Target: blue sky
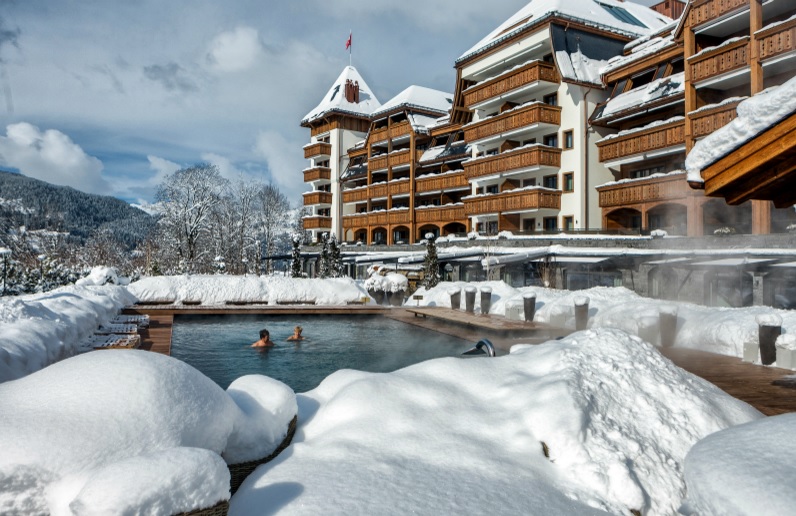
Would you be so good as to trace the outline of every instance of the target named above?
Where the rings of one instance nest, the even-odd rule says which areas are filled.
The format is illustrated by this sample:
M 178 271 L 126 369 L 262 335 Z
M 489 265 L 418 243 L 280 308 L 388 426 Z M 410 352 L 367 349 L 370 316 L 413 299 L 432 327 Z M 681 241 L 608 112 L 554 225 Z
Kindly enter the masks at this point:
M 480 0 L 405 0 L 398 2 L 339 0 L 226 0 L 157 1 L 149 0 L 0 0 L 0 168 L 94 193 L 110 194 L 132 202 L 152 202 L 156 186 L 167 173 L 204 160 L 216 164 L 227 178 L 248 177 L 276 184 L 296 204 L 305 188 L 301 172 L 306 165 L 301 148 L 309 139 L 309 131 L 299 126 L 300 119 L 316 105 L 349 60 L 344 47 L 349 31 L 353 31 L 353 62 L 382 103 L 412 84 L 453 92 L 455 59 L 528 1 L 522 0 L 487 2 Z

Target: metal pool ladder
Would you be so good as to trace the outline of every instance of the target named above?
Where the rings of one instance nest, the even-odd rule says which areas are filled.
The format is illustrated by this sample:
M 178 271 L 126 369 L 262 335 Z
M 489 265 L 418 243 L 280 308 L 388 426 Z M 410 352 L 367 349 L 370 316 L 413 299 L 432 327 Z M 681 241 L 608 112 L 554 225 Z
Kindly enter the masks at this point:
M 464 355 L 469 355 L 484 354 L 491 358 L 496 356 L 494 345 L 487 339 L 480 339 L 474 347 L 461 354 Z

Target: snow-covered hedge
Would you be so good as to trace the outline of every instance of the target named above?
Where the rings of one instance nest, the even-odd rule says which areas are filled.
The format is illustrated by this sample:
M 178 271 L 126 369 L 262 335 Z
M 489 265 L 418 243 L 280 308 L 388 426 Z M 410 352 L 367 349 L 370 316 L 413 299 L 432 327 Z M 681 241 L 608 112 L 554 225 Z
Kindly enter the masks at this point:
M 21 379 L 0 385 L 0 487 L 0 511 L 63 514 L 80 507 L 92 507 L 87 513 L 102 514 L 102 507 L 116 507 L 112 513 L 124 513 L 119 507 L 142 504 L 137 514 L 172 514 L 210 506 L 229 497 L 229 475 L 221 455 L 233 463 L 261 458 L 274 451 L 287 433 L 288 424 L 297 411 L 295 396 L 288 386 L 267 378 L 243 376 L 230 386 L 229 394 L 208 378 L 181 361 L 155 353 L 136 350 L 97 351 L 70 358 Z M 124 495 L 125 485 L 134 491 Z M 108 485 L 116 481 L 120 484 L 113 488 Z
M 576 297 L 585 296 L 589 298 L 589 328 L 618 328 L 634 335 L 657 335 L 657 322 L 660 312 L 677 308 L 678 323 L 675 346 L 697 349 L 738 357 L 743 357 L 744 343 L 758 343 L 758 316 L 775 314 L 782 319 L 783 333 L 796 333 L 796 311 L 774 309 L 770 307 L 760 306 L 737 308 L 709 307 L 682 302 L 666 301 L 642 297 L 623 287 L 599 287 L 578 291 L 570 291 L 531 287 L 513 288 L 501 281 L 471 283 L 459 282 L 443 282 L 429 291 L 420 288 L 417 293 L 424 295 L 420 305 L 450 307 L 449 288 L 464 288 L 468 285 L 477 287 L 488 286 L 493 290 L 490 313 L 505 315 L 507 305 L 523 305 L 522 296 L 526 293 L 535 293 L 537 297 L 536 321 L 563 328 L 575 329 L 574 305 Z M 476 313 L 480 312 L 480 296 L 476 296 Z
M 562 340 L 535 346 L 515 346 L 510 355 L 496 358 L 439 358 L 383 375 L 344 370 L 330 375 L 314 390 L 298 396 L 302 425 L 290 453 L 258 469 L 231 501 L 231 515 L 253 514 L 278 499 L 281 508 L 315 514 L 327 513 L 330 506 L 341 513 L 445 514 L 455 512 L 478 514 L 583 514 L 602 509 L 614 514 L 628 514 L 631 508 L 650 515 L 675 513 L 686 491 L 681 473 L 683 461 L 690 447 L 702 437 L 726 427 L 760 418 L 761 414 L 712 385 L 674 366 L 650 345 L 617 329 L 578 332 Z
M 172 300 L 179 303 L 185 300 L 200 301 L 204 305 L 224 305 L 227 301 L 240 302 L 266 302 L 270 304 L 285 303 L 302 303 L 322 305 L 345 305 L 350 302 L 360 301 L 367 294 L 352 278 L 317 279 L 253 276 L 197 275 L 169 276 L 147 277 L 133 283 L 129 287 L 130 292 L 141 301 L 155 301 Z
M 0 382 L 21 378 L 50 364 L 76 354 L 80 344 L 97 328 L 117 315 L 122 308 L 135 302 L 135 297 L 130 294 L 126 288 L 117 286 L 70 286 L 39 294 L 0 298 Z

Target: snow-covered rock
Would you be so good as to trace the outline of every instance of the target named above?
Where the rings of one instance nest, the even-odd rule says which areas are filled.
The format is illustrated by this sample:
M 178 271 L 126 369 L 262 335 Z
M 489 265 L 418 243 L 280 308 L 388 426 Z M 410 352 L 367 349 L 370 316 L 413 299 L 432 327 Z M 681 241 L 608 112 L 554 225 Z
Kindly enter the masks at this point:
M 257 469 L 231 501 L 231 515 L 252 514 L 267 504 L 275 504 L 287 512 L 322 513 L 330 507 L 341 513 L 594 514 L 604 510 L 617 515 L 635 509 L 647 515 L 675 513 L 685 493 L 681 464 L 693 443 L 713 432 L 762 417 L 754 409 L 673 365 L 650 345 L 617 329 L 578 332 L 565 339 L 537 346 L 517 345 L 508 356 L 486 359 L 439 358 L 384 375 L 343 370 L 331 375 L 316 389 L 299 396 L 300 426 L 290 453 Z

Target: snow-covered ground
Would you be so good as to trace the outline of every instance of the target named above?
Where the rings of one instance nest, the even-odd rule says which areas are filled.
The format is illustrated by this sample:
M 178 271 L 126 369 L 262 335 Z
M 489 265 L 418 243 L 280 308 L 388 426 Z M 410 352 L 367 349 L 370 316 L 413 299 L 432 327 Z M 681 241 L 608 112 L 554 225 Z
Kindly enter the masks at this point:
M 760 498 L 769 488 L 786 492 L 793 480 L 792 456 L 775 451 L 790 445 L 796 418 L 782 418 L 769 428 L 767 419 L 736 429 L 732 427 L 760 419 L 759 412 L 673 365 L 653 349 L 659 312 L 676 309 L 679 321 L 676 345 L 740 356 L 745 342 L 757 340 L 757 317 L 781 317 L 786 336 L 796 332 L 796 314 L 766 307 L 723 309 L 643 298 L 624 288 L 597 288 L 576 292 L 530 287 L 515 289 L 502 282 L 444 283 L 421 293 L 425 306 L 450 306 L 450 289 L 471 287 L 492 289 L 491 313 L 503 315 L 530 293 L 537 295 L 537 321 L 573 329 L 576 298 L 589 297 L 589 330 L 537 346 L 519 345 L 500 358 L 437 359 L 382 375 L 343 370 L 329 376 L 316 390 L 296 396 L 281 383 L 262 376 L 241 377 L 225 392 L 199 372 L 169 357 L 133 350 L 98 351 L 70 358 L 80 340 L 135 299 L 199 300 L 206 305 L 230 301 L 309 302 L 342 305 L 368 295 L 362 284 L 348 279 L 330 280 L 213 276 L 146 278 L 127 287 L 101 285 L 108 277 L 97 271 L 83 286 L 0 300 L 0 424 L 0 513 L 100 514 L 129 512 L 170 514 L 227 499 L 228 472 L 223 464 L 247 461 L 266 455 L 279 444 L 296 409 L 300 418 L 294 444 L 271 464 L 258 468 L 231 500 L 232 514 L 284 510 L 289 513 L 370 512 L 561 514 L 641 511 L 645 514 L 670 514 L 676 511 L 757 513 L 741 497 Z M 731 442 L 763 450 L 758 457 L 733 458 Z M 787 494 L 769 501 L 768 513 L 777 514 Z M 725 475 L 716 474 L 717 465 L 728 463 Z M 760 435 L 764 447 L 746 441 Z M 704 446 L 691 447 L 712 434 Z
M 569 291 L 533 287 L 513 288 L 501 281 L 473 283 L 455 282 L 443 282 L 429 291 L 420 288 L 416 293 L 423 296 L 420 306 L 451 306 L 449 290 L 457 288 L 463 290 L 467 285 L 479 288 L 488 287 L 492 289 L 491 314 L 505 315 L 507 306 L 523 306 L 523 294 L 535 293 L 537 297 L 537 308 L 535 321 L 571 329 L 575 328 L 574 308 L 575 298 L 585 296 L 589 298 L 589 328 L 619 328 L 633 335 L 640 335 L 657 344 L 659 312 L 676 307 L 678 322 L 675 346 L 702 350 L 742 358 L 745 343 L 758 343 L 758 327 L 757 318 L 762 315 L 777 314 L 782 320 L 783 334 L 796 333 L 796 311 L 780 310 L 763 306 L 736 308 L 708 307 L 685 302 L 665 301 L 642 297 L 623 287 L 599 287 L 578 291 Z M 480 314 L 480 295 L 476 295 L 475 311 Z

